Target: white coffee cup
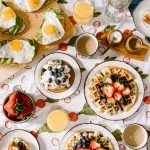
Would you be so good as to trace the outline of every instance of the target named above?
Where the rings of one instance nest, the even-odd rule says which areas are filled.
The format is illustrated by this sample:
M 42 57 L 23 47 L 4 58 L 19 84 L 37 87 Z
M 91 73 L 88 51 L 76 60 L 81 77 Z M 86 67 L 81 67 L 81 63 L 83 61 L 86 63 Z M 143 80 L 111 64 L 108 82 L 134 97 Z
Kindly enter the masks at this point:
M 134 123 L 135 124 L 131 124 L 126 127 L 123 134 L 123 140 L 126 145 L 130 148 L 135 149 L 139 149 L 145 146 L 147 142 L 148 138 L 148 134 L 145 128 L 142 126 L 138 124 Z

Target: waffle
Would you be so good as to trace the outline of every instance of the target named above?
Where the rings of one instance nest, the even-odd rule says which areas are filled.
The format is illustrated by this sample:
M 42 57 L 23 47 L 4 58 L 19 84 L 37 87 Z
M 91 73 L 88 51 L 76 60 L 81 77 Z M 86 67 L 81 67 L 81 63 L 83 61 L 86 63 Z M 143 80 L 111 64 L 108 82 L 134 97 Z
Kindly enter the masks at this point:
M 66 145 L 65 150 L 76 150 L 76 148 L 81 148 L 81 147 L 83 148 L 89 148 L 90 146 L 91 141 L 93 141 L 93 140 L 97 142 L 99 145 L 100 143 L 100 147 L 108 150 L 112 150 L 114 149 L 111 142 L 110 142 L 108 138 L 102 135 L 99 131 L 95 132 L 91 131 L 82 131 L 84 132 L 80 132 L 74 133 L 68 141 Z M 84 139 L 88 140 L 87 141 L 87 142 L 88 143 L 84 142 L 83 143 L 87 143 L 85 144 L 86 146 L 84 147 L 84 145 L 82 145 L 82 141 Z
M 131 73 L 123 68 L 117 67 L 111 66 L 113 67 L 107 67 L 102 69 L 101 72 L 96 73 L 93 77 L 90 84 L 89 90 L 90 96 L 97 109 L 101 112 L 106 113 L 111 115 L 118 114 L 122 112 L 127 111 L 134 105 L 137 97 L 137 86 L 135 82 Z M 109 98 L 100 90 L 104 87 L 108 87 L 108 86 L 112 88 L 113 93 L 111 98 Z M 118 91 L 116 91 L 120 89 L 115 89 L 117 84 L 120 84 L 123 90 Z M 116 100 L 113 95 L 113 94 L 118 95 L 122 98 Z M 125 90 L 130 93 L 128 94 L 127 94 L 123 91 Z M 114 101 L 107 101 L 111 99 L 112 97 Z M 119 82 L 121 81 L 125 81 L 121 84 Z M 102 86 L 102 87 L 98 89 L 98 86 Z M 116 76 L 116 82 L 115 80 L 114 76 Z

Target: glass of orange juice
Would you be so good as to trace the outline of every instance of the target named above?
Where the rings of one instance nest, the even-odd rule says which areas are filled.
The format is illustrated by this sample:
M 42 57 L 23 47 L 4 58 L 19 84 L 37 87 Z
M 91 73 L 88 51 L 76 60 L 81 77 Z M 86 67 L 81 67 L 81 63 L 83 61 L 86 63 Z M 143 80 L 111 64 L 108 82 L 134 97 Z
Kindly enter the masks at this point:
M 80 24 L 87 24 L 93 17 L 93 13 L 94 9 L 93 7 L 92 0 L 77 0 L 74 5 L 73 12 L 73 16 L 76 22 Z

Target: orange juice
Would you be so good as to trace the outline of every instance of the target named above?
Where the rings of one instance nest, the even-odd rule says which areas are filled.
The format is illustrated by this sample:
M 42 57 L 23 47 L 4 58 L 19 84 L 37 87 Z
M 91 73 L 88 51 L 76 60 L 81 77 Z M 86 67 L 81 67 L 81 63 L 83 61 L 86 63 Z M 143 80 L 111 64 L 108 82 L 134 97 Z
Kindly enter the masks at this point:
M 86 0 L 77 0 L 77 1 L 74 6 L 73 15 L 74 18 L 77 23 L 84 24 L 88 23 L 93 17 L 93 6 L 91 2 L 92 1 Z
M 57 132 L 64 131 L 62 130 L 66 129 L 67 126 L 69 121 L 68 116 L 68 115 L 65 111 L 60 109 L 55 109 L 57 110 L 52 110 L 54 111 L 50 112 L 47 118 L 47 124 L 50 130 L 51 129 L 53 131 Z

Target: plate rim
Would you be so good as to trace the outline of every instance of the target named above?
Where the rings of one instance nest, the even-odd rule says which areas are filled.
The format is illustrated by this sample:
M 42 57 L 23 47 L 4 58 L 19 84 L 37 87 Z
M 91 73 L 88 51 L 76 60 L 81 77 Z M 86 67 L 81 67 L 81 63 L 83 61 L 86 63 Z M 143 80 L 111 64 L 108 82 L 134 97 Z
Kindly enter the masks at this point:
M 127 117 L 125 117 L 121 119 L 113 119 L 109 118 L 109 119 L 100 115 L 97 114 L 90 106 L 88 101 L 86 97 L 85 90 L 86 82 L 89 75 L 96 67 L 103 63 L 104 63 L 106 62 L 104 61 L 98 64 L 98 65 L 93 67 L 87 75 L 85 79 L 84 86 L 84 97 L 86 101 L 86 102 L 91 109 L 95 112 L 96 116 L 97 116 L 104 119 L 111 121 L 118 121 L 126 119 L 130 117 L 136 113 L 140 108 L 143 102 L 142 99 L 140 105 L 136 110 L 136 111 L 132 113 L 132 114 Z M 130 66 L 131 67 L 138 73 L 134 68 L 132 65 L 128 64 L 123 61 L 119 60 L 115 60 L 111 61 L 106 61 L 107 62 L 118 62 L 125 63 L 125 64 Z M 142 84 L 144 88 L 144 84 L 142 79 L 140 76 L 142 83 Z M 143 91 L 142 98 L 144 98 L 144 93 Z M 144 92 L 144 89 L 143 90 Z
M 117 144 L 118 150 L 119 150 L 119 143 L 118 142 L 110 131 L 105 127 L 100 124 L 94 123 L 82 123 L 78 124 L 68 130 L 63 137 L 61 141 L 61 143 L 59 147 L 59 150 L 61 150 L 60 147 L 61 149 L 62 142 L 68 133 L 74 129 L 75 128 L 79 126 L 86 125 L 94 125 L 105 129 L 105 131 L 106 129 L 108 133 L 109 132 L 112 136 L 116 142 Z
M 29 134 L 34 138 L 37 143 L 39 150 L 41 149 L 39 148 L 41 148 L 38 140 L 28 131 L 24 129 L 13 129 L 15 130 L 11 130 L 7 132 L 4 134 L 2 134 L 2 138 L 0 139 L 0 143 L 1 143 L 4 137 L 8 134 L 14 131 L 21 131 L 25 132 Z
M 78 89 L 81 84 L 82 79 L 82 75 L 81 68 L 77 60 L 70 55 L 70 54 L 59 52 L 54 52 L 50 53 L 46 55 L 44 55 L 45 57 L 40 59 L 37 64 L 34 70 L 34 78 L 35 84 L 39 92 L 43 95 L 47 97 L 49 97 L 40 91 L 42 90 L 39 89 L 35 80 L 35 73 L 38 65 L 41 61 L 47 57 L 52 54 L 59 54 L 66 55 L 70 57 L 75 61 L 78 66 L 80 70 L 79 71 L 80 75 L 79 73 L 80 79 L 80 81 L 78 86 L 74 92 L 70 94 L 66 97 L 60 98 L 53 98 L 53 99 L 61 101 L 62 100 L 73 95 Z M 72 65 L 71 66 L 72 68 Z

